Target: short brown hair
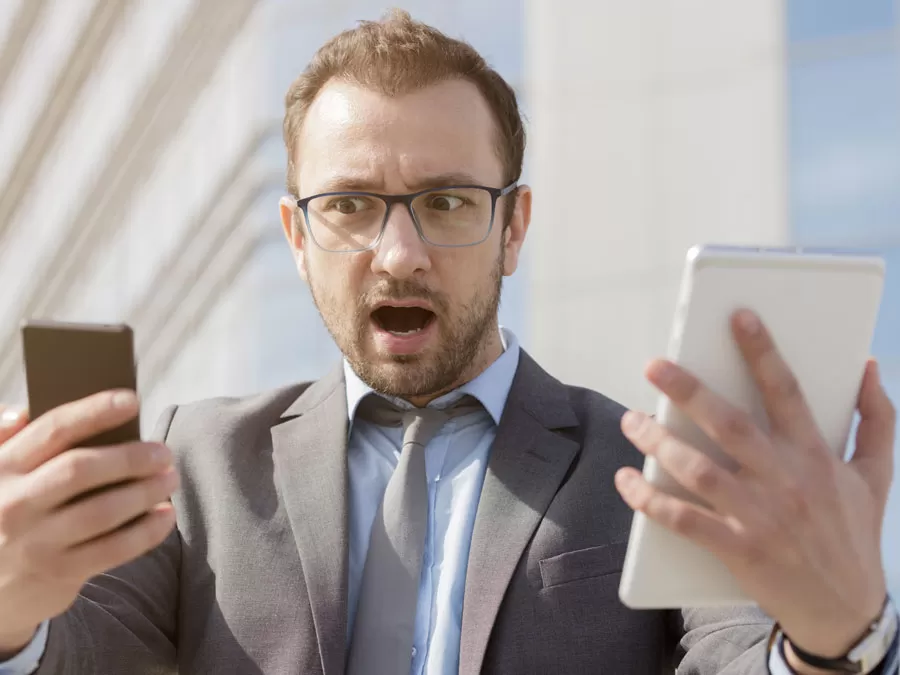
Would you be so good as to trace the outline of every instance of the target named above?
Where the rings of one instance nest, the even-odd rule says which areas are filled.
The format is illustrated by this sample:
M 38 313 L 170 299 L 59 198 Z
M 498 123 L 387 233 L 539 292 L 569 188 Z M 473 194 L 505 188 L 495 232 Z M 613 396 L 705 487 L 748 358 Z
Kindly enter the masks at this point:
M 472 46 L 462 41 L 450 38 L 427 24 L 413 20 L 408 12 L 394 9 L 380 21 L 362 21 L 358 27 L 338 34 L 319 49 L 306 69 L 293 83 L 286 94 L 283 134 L 288 156 L 287 187 L 289 193 L 299 198 L 296 187 L 294 154 L 301 127 L 307 111 L 320 90 L 334 77 L 391 96 L 403 94 L 449 79 L 465 79 L 475 84 L 486 100 L 494 116 L 498 129 L 497 150 L 504 167 L 504 185 L 518 180 L 521 174 L 525 147 L 525 132 L 515 93 L 508 83 L 496 72 Z

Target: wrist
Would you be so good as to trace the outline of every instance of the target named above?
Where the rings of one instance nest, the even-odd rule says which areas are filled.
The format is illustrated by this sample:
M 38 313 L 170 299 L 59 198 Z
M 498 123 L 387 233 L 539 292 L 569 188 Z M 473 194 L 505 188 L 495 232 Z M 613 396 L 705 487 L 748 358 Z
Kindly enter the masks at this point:
M 788 642 L 807 652 L 826 658 L 837 658 L 845 655 L 867 635 L 873 624 L 881 617 L 886 605 L 887 593 L 883 592 L 878 598 L 874 599 L 856 613 L 830 625 L 823 625 L 822 621 L 811 630 L 801 634 L 792 629 L 786 631 Z
M 768 647 L 772 672 L 785 673 L 785 666 L 802 675 L 816 675 L 820 673 L 857 673 L 864 675 L 875 672 L 883 663 L 885 658 L 897 644 L 898 634 L 898 617 L 896 609 L 889 596 L 885 601 L 881 613 L 877 619 L 872 621 L 862 636 L 842 655 L 835 657 L 812 653 L 792 642 L 782 630 L 777 621 L 770 635 Z M 780 661 L 774 655 L 780 654 Z
M 40 626 L 36 626 L 29 629 L 18 630 L 14 631 L 4 631 L 0 632 L 0 662 L 6 661 L 11 659 L 28 646 L 33 639 Z

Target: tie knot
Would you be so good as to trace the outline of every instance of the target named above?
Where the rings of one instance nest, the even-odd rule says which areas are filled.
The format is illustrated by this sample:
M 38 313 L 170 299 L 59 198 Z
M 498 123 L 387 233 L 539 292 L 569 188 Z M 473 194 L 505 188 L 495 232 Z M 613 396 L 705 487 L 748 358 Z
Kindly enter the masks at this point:
M 435 407 L 414 408 L 401 408 L 378 394 L 372 393 L 362 399 L 357 407 L 356 414 L 359 418 L 383 426 L 405 426 L 408 417 L 432 417 L 436 418 L 443 416 L 443 420 L 472 413 L 484 409 L 478 400 L 470 395 L 464 395 L 450 405 L 439 408 Z
M 424 447 L 450 418 L 464 415 L 483 409 L 477 399 L 469 395 L 465 395 L 450 405 L 442 408 L 431 407 L 402 409 L 381 396 L 373 393 L 364 398 L 358 406 L 357 414 L 360 418 L 382 426 L 404 426 L 403 446 L 412 443 Z

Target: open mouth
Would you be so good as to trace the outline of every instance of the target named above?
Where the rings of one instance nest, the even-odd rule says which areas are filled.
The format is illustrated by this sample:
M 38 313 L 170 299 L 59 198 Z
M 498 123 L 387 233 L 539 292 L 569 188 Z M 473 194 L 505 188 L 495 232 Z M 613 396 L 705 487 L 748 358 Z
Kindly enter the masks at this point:
M 427 328 L 436 318 L 433 312 L 422 307 L 410 306 L 405 307 L 386 305 L 378 308 L 372 312 L 372 319 L 378 327 L 387 332 L 397 336 L 410 336 L 420 332 Z

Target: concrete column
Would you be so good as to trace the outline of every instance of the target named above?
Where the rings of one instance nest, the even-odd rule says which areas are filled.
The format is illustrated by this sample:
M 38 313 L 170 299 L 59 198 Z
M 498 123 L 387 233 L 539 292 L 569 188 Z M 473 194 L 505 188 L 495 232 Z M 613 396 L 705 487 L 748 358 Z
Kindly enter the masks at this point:
M 664 354 L 685 252 L 694 243 L 774 244 L 787 242 L 783 3 L 779 0 L 744 2 L 713 0 L 554 0 L 529 0 L 526 4 L 526 88 L 531 119 L 530 177 L 535 191 L 534 217 L 529 239 L 530 351 L 554 374 L 567 382 L 595 388 L 631 407 L 652 408 L 657 398 L 642 376 L 643 365 L 654 355 Z

